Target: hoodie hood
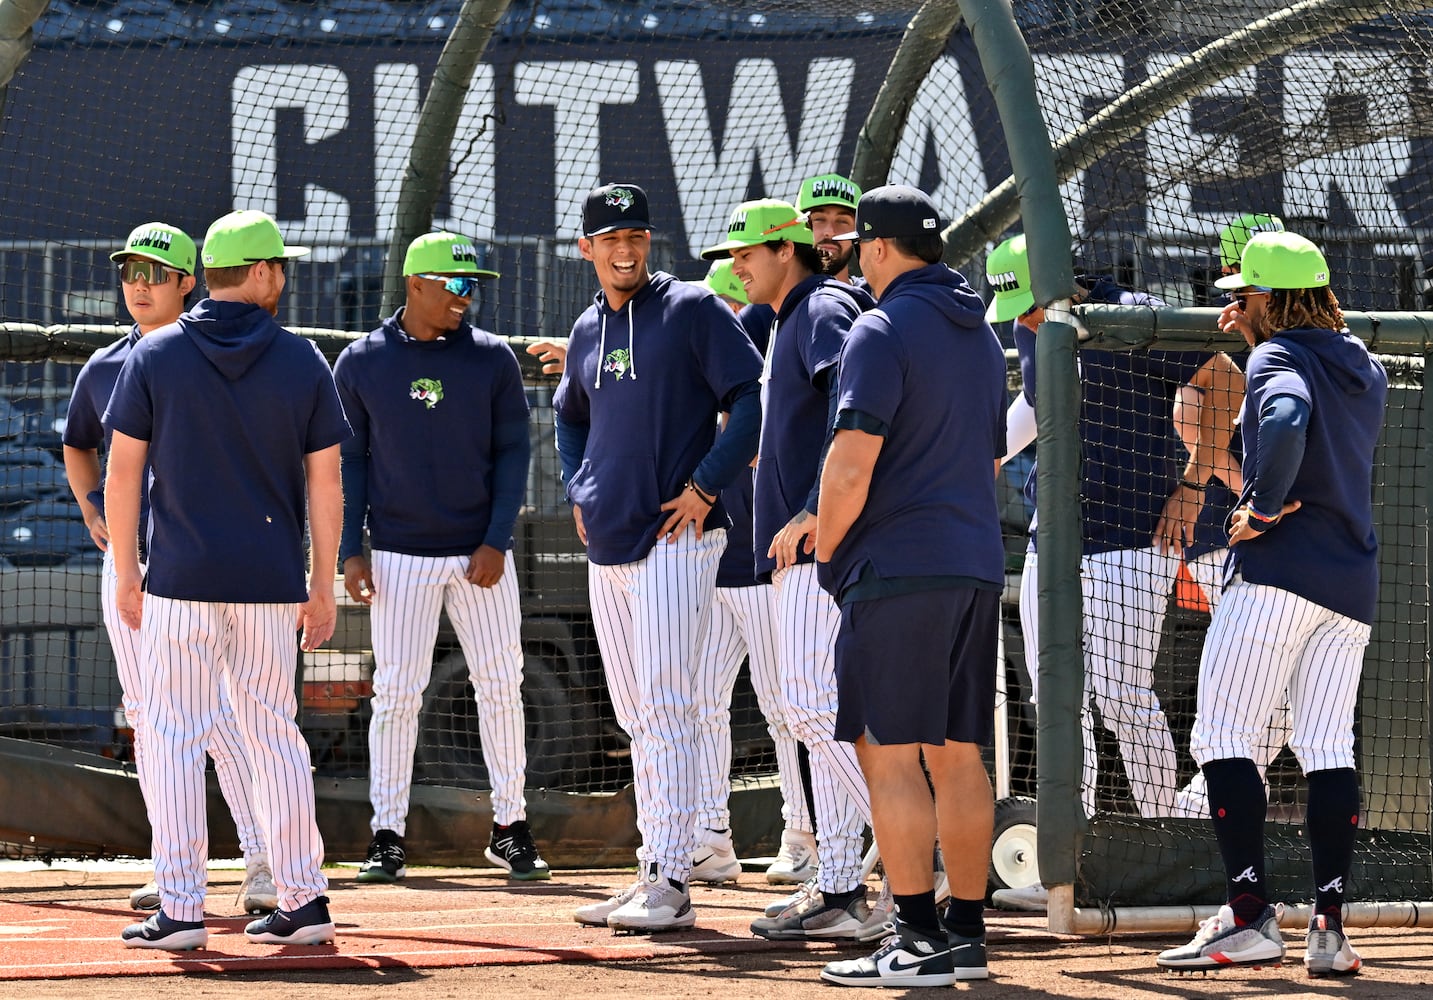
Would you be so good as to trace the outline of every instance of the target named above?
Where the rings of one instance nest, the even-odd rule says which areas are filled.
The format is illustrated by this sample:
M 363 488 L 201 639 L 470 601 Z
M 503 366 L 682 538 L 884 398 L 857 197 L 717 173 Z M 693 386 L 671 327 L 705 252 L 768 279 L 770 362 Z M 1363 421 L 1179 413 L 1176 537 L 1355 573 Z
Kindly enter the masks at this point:
M 1327 329 L 1301 328 L 1281 331 L 1272 339 L 1285 340 L 1315 354 L 1325 366 L 1333 380 L 1342 390 L 1351 395 L 1361 394 L 1382 383 L 1382 373 L 1376 367 L 1376 362 L 1360 340 L 1346 331 L 1335 332 Z
M 235 381 L 242 377 L 264 353 L 281 329 L 274 317 L 265 309 L 256 304 L 213 300 L 205 298 L 180 318 L 179 325 L 214 367 L 230 381 Z
M 940 311 L 952 324 L 967 328 L 977 328 L 985 324 L 986 305 L 969 285 L 963 275 L 942 263 L 936 263 L 905 272 L 891 281 L 878 301 L 878 305 L 884 309 L 897 296 L 916 296 Z

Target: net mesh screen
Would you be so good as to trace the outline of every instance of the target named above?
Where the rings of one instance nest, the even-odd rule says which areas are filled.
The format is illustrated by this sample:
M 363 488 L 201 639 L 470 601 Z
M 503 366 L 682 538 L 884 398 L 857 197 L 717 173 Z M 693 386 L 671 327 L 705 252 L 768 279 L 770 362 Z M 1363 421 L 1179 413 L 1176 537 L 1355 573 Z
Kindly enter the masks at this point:
M 237 208 L 262 208 L 312 254 L 292 266 L 279 318 L 289 326 L 363 333 L 383 319 L 382 270 L 412 147 L 425 94 L 461 6 L 457 2 L 222 0 L 209 4 L 143 0 L 98 4 L 53 0 L 35 26 L 32 52 L 8 85 L 0 124 L 0 318 L 10 325 L 0 347 L 1 726 L 4 733 L 126 755 L 118 686 L 99 612 L 99 555 L 67 490 L 58 441 L 74 376 L 86 355 L 129 326 L 109 254 L 138 223 L 163 219 L 200 238 L 212 219 Z M 583 195 L 601 181 L 635 181 L 649 191 L 655 234 L 652 264 L 693 280 L 706 271 L 696 252 L 716 241 L 734 204 L 752 197 L 794 198 L 803 177 L 852 169 L 860 133 L 916 5 L 903 2 L 514 0 L 483 52 L 449 146 L 431 224 L 471 236 L 500 280 L 483 284 L 469 318 L 512 339 L 526 365 L 534 457 L 515 549 L 524 604 L 530 787 L 609 791 L 631 780 L 624 736 L 612 720 L 587 606 L 585 562 L 561 494 L 549 407 L 555 383 L 520 353 L 530 339 L 564 336 L 595 290 L 593 271 L 575 250 Z M 1059 149 L 1079 139 L 1090 152 L 1061 182 L 1079 268 L 1182 306 L 1216 302 L 1220 228 L 1240 212 L 1269 213 L 1323 245 L 1347 309 L 1425 309 L 1433 200 L 1429 192 L 1430 11 L 1397 13 L 1289 48 L 1279 38 L 1170 102 L 1153 95 L 1133 134 L 1080 139 L 1091 116 L 1204 47 L 1279 9 L 1272 1 L 1173 3 L 1018 0 L 1013 9 L 1034 56 L 1042 112 Z M 1384 545 L 1384 589 L 1359 720 L 1359 748 L 1370 827 L 1427 833 L 1426 606 L 1419 388 L 1394 393 L 1375 486 Z M 1003 133 L 969 33 L 960 28 L 922 79 L 909 85 L 910 115 L 891 149 L 889 180 L 928 190 L 947 217 L 960 220 L 1010 173 Z M 364 775 L 372 663 L 364 609 L 343 604 L 335 642 L 304 659 L 304 724 L 321 774 Z M 422 709 L 416 780 L 485 788 L 476 712 L 463 658 L 445 621 Z M 993 766 L 1014 794 L 1034 795 L 1033 718 L 1014 597 L 1031 509 L 1020 492 L 1032 455 L 1007 465 L 1002 486 L 1011 584 L 1005 614 L 1011 759 Z M 1177 785 L 1186 783 L 1194 672 L 1207 618 L 1184 584 L 1163 622 L 1153 681 L 1174 743 Z M 1126 868 L 1142 833 L 1117 744 L 1097 717 L 1098 815 L 1119 821 Z M 734 696 L 735 779 L 766 778 L 775 767 L 765 726 L 745 678 Z M 1269 768 L 1277 816 L 1301 817 L 1298 776 L 1284 751 Z M 955 263 L 984 292 L 982 251 Z M 1106 900 L 1135 890 L 1092 882 L 1086 895 Z M 331 359 L 344 341 L 323 341 Z

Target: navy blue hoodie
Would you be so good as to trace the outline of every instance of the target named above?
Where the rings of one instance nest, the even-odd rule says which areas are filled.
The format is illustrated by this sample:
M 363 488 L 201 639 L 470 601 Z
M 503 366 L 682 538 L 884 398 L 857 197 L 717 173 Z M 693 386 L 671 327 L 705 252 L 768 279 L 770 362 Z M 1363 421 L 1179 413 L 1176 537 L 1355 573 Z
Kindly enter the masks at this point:
M 134 345 L 122 369 L 103 420 L 106 428 L 149 443 L 149 562 L 145 591 L 167 598 L 207 602 L 252 603 L 299 603 L 308 599 L 304 536 L 306 500 L 305 455 L 339 444 L 351 435 L 327 364 L 315 345 L 284 330 L 265 309 L 251 304 L 204 299 L 172 325 L 151 332 Z
M 125 360 L 142 336 L 136 323 L 125 337 L 93 354 L 86 362 L 75 381 L 62 437 L 64 445 L 84 451 L 98 450 L 101 460 L 99 485 L 86 498 L 104 515 L 103 487 L 108 464 L 103 460 L 109 451 L 111 433 L 102 425 L 102 418 Z M 141 535 L 147 534 L 148 499 L 146 494 L 141 497 L 140 520 Z
M 574 325 L 569 341 L 565 372 L 553 399 L 568 499 L 581 507 L 591 563 L 608 566 L 641 560 L 652 549 L 667 515 L 659 506 L 678 495 L 690 477 L 711 493 L 729 486 L 755 453 L 759 426 L 758 382 L 763 361 L 730 309 L 711 291 L 658 271 L 620 310 L 612 311 L 602 291 Z M 703 528 L 726 528 L 729 522 L 719 499 Z M 715 445 L 717 412 L 731 410 L 729 425 Z
M 1372 523 L 1371 485 L 1374 450 L 1383 425 L 1388 383 L 1386 372 L 1357 337 L 1324 329 L 1284 330 L 1250 352 L 1242 425 L 1244 444 L 1242 505 L 1260 488 L 1259 415 L 1268 401 L 1279 396 L 1293 396 L 1310 409 L 1303 458 L 1286 497 L 1303 505 L 1258 536 L 1232 546 L 1225 576 L 1238 572 L 1246 582 L 1279 587 L 1341 614 L 1372 624 L 1378 592 L 1378 546 Z
M 875 309 L 858 317 L 847 335 L 840 362 L 838 427 L 847 426 L 850 414 L 865 414 L 887 428 L 864 508 L 827 565 L 820 567 L 823 586 L 838 598 L 870 568 L 876 578 L 960 577 L 997 587 L 1003 585 L 1005 560 L 995 488 L 994 463 L 1005 451 L 1007 396 L 1004 351 L 985 317 L 985 306 L 959 273 L 939 263 L 906 272 L 888 284 Z

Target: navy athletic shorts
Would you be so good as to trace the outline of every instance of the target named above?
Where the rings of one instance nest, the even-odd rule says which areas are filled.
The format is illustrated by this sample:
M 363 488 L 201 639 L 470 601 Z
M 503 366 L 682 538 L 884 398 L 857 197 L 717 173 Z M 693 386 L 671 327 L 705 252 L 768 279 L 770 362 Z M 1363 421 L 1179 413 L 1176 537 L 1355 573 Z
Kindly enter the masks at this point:
M 855 601 L 842 606 L 835 651 L 838 705 L 835 739 L 852 743 L 863 735 L 878 746 L 919 743 L 941 745 L 948 740 L 985 746 L 992 743 L 998 640 L 1000 594 L 992 590 L 957 587 Z

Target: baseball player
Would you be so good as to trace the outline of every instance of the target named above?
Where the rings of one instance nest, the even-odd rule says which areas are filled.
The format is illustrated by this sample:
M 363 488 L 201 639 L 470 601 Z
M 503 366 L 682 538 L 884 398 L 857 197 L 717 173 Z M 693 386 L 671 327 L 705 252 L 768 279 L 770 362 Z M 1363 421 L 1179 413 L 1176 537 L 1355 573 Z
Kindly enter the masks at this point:
M 147 804 L 146 734 L 142 700 L 138 635 L 120 622 L 115 602 L 115 571 L 103 509 L 103 480 L 99 448 L 108 453 L 109 436 L 101 421 L 123 363 L 141 336 L 175 322 L 183 311 L 185 299 L 195 286 L 196 248 L 191 238 L 179 229 L 162 222 L 148 222 L 133 229 L 123 247 L 109 257 L 117 263 L 125 306 L 135 321 L 129 335 L 91 356 L 77 377 L 67 414 L 62 447 L 67 477 L 93 541 L 103 553 L 101 607 L 121 686 L 123 711 L 132 732 L 136 773 Z M 219 706 L 208 750 L 221 789 L 231 813 L 246 864 L 246 877 L 239 895 L 247 912 L 265 912 L 278 906 L 267 852 L 253 815 L 252 773 L 224 686 L 217 687 Z M 133 909 L 155 910 L 160 906 L 158 887 L 152 881 L 129 895 Z M 147 498 L 141 497 L 141 534 L 144 530 Z
M 1238 330 L 1253 348 L 1248 361 L 1248 394 L 1243 407 L 1243 489 L 1230 521 L 1226 590 L 1213 615 L 1200 666 L 1197 714 L 1190 747 L 1207 780 L 1211 816 L 1227 879 L 1227 901 L 1187 945 L 1160 953 L 1157 964 L 1180 970 L 1281 962 L 1286 950 L 1266 885 L 1264 843 L 1267 796 L 1254 756 L 1254 743 L 1287 691 L 1293 717 L 1290 744 L 1309 783 L 1306 818 L 1315 890 L 1304 963 L 1310 976 L 1356 974 L 1362 961 L 1343 933 L 1341 918 L 1361 807 L 1353 749 L 1353 725 L 1362 665 L 1378 598 L 1378 554 L 1370 496 L 1374 450 L 1383 424 L 1388 382 L 1384 369 L 1345 328 L 1338 301 L 1329 287 L 1329 267 L 1315 244 L 1290 232 L 1264 232 L 1248 240 L 1238 272 L 1215 283 L 1236 293 L 1219 317 L 1221 330 Z
M 689 891 L 696 809 L 694 691 L 709 690 L 711 665 L 699 659 L 729 520 L 719 497 L 754 457 L 760 422 L 759 378 L 762 360 L 732 313 L 713 293 L 647 268 L 652 235 L 646 194 L 638 185 L 619 183 L 595 188 L 585 201 L 579 251 L 594 267 L 601 291 L 572 329 L 565 372 L 554 396 L 559 451 L 578 536 L 587 547 L 594 625 L 617 721 L 631 737 L 638 826 L 642 839 L 639 880 L 609 900 L 577 909 L 576 920 L 623 930 L 657 931 L 690 926 L 695 922 Z M 728 413 L 724 431 L 716 436 L 717 413 Z
M 209 296 L 164 329 L 153 331 L 131 347 L 103 419 L 112 436 L 105 499 L 121 621 L 141 632 L 142 682 L 156 866 L 162 905 L 157 913 L 121 933 L 126 946 L 184 951 L 207 944 L 203 747 L 209 744 L 219 703 L 215 684 L 225 685 L 253 771 L 259 821 L 272 862 L 280 908 L 245 927 L 250 941 L 291 945 L 330 943 L 336 932 L 328 911 L 309 750 L 296 721 L 294 624 L 302 628 L 301 649 L 312 650 L 331 636 L 336 616 L 332 585 L 342 511 L 338 445 L 350 434 L 327 364 L 314 345 L 283 330 L 275 320 L 288 262 L 308 249 L 286 246 L 275 222 L 260 211 L 241 211 L 220 218 L 208 229 L 203 252 Z M 140 497 L 148 462 L 148 567 L 142 578 L 138 549 Z M 304 562 L 305 526 L 313 549 L 306 581 Z
M 813 235 L 814 244 L 821 258 L 823 272 L 847 284 L 865 285 L 864 279 L 853 278 L 848 271 L 857 246 L 854 241 L 836 238 L 855 230 L 855 211 L 862 193 L 861 188 L 848 178 L 838 174 L 826 174 L 808 178 L 802 182 L 796 204 L 798 210 L 805 213 Z
M 1081 350 L 1079 361 L 1083 405 L 1080 414 L 1081 468 L 1082 571 L 1087 697 L 1082 716 L 1084 759 L 1082 794 L 1087 814 L 1094 815 L 1096 766 L 1089 700 L 1099 709 L 1104 726 L 1114 732 L 1136 807 L 1144 817 L 1171 815 L 1177 783 L 1174 741 L 1151 682 L 1164 616 L 1182 550 L 1197 516 L 1207 481 L 1213 474 L 1216 450 L 1227 446 L 1242 391 L 1242 373 L 1226 355 L 1183 351 L 1118 352 Z M 988 314 L 993 322 L 1017 321 L 1014 330 L 1024 389 L 1012 405 L 1007 425 L 1025 431 L 1008 442 L 1007 457 L 1019 453 L 1034 434 L 1035 334 L 1045 315 L 1031 293 L 1025 238 L 1020 235 L 1002 243 L 987 258 L 987 281 L 996 292 Z M 1038 693 L 1037 558 L 1033 526 L 1021 588 L 1021 619 L 1033 695 Z M 1206 400 L 1197 440 L 1183 464 L 1172 418 L 1174 395 L 1186 383 L 1202 391 Z M 1158 298 L 1122 289 L 1109 279 L 1083 277 L 1075 301 L 1160 307 Z M 1029 890 L 1001 890 L 1002 900 L 1043 889 Z
M 771 306 L 776 316 L 763 384 L 761 441 L 755 480 L 754 527 L 757 578 L 772 582 L 776 608 L 780 684 L 788 725 L 809 751 L 819 859 L 815 891 L 800 894 L 780 915 L 755 919 L 752 932 L 771 939 L 855 938 L 871 918 L 862 868 L 863 831 L 869 819 L 869 800 L 853 748 L 835 740 L 836 684 L 831 651 L 838 623 L 837 607 L 816 581 L 813 553 L 820 466 L 833 413 L 835 368 L 847 330 L 864 309 L 875 304 L 867 294 L 822 273 L 823 260 L 803 215 L 787 202 L 767 199 L 742 203 L 731 216 L 726 240 L 702 252 L 708 260 L 730 256 L 752 302 Z
M 1206 485 L 1203 505 L 1183 557 L 1187 571 L 1212 609 L 1216 608 L 1223 589 L 1223 568 L 1228 551 L 1227 523 L 1243 484 L 1237 458 L 1231 453 L 1237 447 L 1238 433 L 1230 448 L 1216 449 L 1215 474 Z M 1218 237 L 1221 272 L 1225 276 L 1238 272 L 1240 258 L 1249 238 L 1260 232 L 1284 232 L 1282 220 L 1270 214 L 1242 213 L 1221 229 Z M 1255 743 L 1255 761 L 1262 776 L 1284 746 L 1290 733 L 1287 706 L 1282 703 L 1275 711 L 1265 732 Z M 1180 388 L 1175 401 L 1174 424 L 1182 442 L 1188 450 L 1195 440 L 1202 411 L 1203 393 L 1189 385 Z M 1196 818 L 1208 818 L 1208 800 L 1203 772 L 1197 770 L 1189 782 L 1176 793 L 1174 815 Z
M 894 932 L 871 957 L 827 964 L 821 978 L 841 985 L 893 987 L 935 986 L 988 977 L 983 910 L 995 804 L 980 749 L 993 739 L 995 663 L 1005 562 L 994 479 L 1005 441 L 1005 366 L 1003 353 L 984 314 L 984 305 L 962 276 L 944 265 L 939 215 L 930 197 L 912 187 L 886 186 L 864 193 L 856 210 L 861 266 L 880 305 L 855 320 L 841 349 L 835 433 L 822 472 L 816 545 L 822 585 L 841 605 L 835 669 L 840 692 L 835 738 L 854 745 L 869 787 L 875 830 L 895 902 Z M 952 895 L 944 913 L 937 913 L 932 862 L 938 828 Z
M 345 587 L 352 599 L 372 607 L 372 639 L 375 662 L 369 744 L 372 839 L 358 881 L 390 883 L 406 875 L 405 831 L 423 691 L 428 683 L 440 615 L 445 608 L 462 647 L 475 693 L 484 757 L 491 780 L 494 823 L 485 857 L 517 880 L 539 880 L 551 877 L 527 824 L 524 791 L 526 748 L 521 688 L 523 661 L 520 602 L 512 553 L 512 532 L 524 494 L 529 463 L 528 409 L 517 359 L 505 341 L 470 326 L 464 318 L 478 281 L 498 276 L 480 268 L 470 239 L 440 231 L 419 237 L 407 249 L 404 264 L 406 303 L 377 329 L 345 349 L 334 366 L 334 379 L 354 433 L 342 446 L 345 517 L 340 551 Z M 362 552 L 365 522 L 371 539 L 372 561 Z
M 778 884 L 804 881 L 815 873 L 815 841 L 797 754 L 797 743 L 786 721 L 778 674 L 775 612 L 770 584 L 756 580 L 752 532 L 753 478 L 750 470 L 742 470 L 734 484 L 722 492 L 722 500 L 731 518 L 727 546 L 719 564 L 709 627 L 700 659 L 716 667 L 716 690 L 696 693 L 699 732 L 698 773 L 702 789 L 699 795 L 692 880 L 713 883 L 735 879 L 742 872 L 728 831 L 731 757 L 730 704 L 732 691 L 742 659 L 748 660 L 753 688 L 773 741 L 782 796 L 783 830 L 781 852 L 767 871 L 767 880 Z M 714 262 L 703 282 L 739 315 L 748 304 L 746 292 L 729 259 Z M 770 326 L 760 324 L 746 331 L 760 352 L 765 348 Z

